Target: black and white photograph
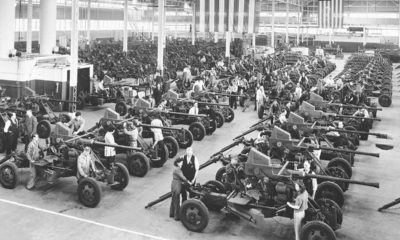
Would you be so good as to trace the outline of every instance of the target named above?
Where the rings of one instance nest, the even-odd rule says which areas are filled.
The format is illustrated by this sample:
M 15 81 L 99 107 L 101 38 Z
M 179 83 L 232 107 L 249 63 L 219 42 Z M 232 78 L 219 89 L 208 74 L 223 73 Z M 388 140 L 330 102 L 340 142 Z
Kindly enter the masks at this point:
M 400 240 L 400 149 L 400 57 L 400 0 L 0 0 L 0 240 L 206 240 Z

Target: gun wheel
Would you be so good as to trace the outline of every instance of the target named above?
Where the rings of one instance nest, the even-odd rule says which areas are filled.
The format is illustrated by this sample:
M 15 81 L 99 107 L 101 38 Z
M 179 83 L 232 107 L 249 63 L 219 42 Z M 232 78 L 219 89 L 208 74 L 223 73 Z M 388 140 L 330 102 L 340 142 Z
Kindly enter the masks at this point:
M 344 194 L 341 188 L 336 183 L 328 181 L 318 184 L 318 185 L 317 191 L 316 189 L 315 199 L 326 198 L 330 199 L 334 201 L 341 207 L 343 207 L 344 203 Z
M 177 134 L 177 138 L 179 146 L 181 148 L 187 149 L 185 148 L 192 146 L 193 142 L 193 137 L 192 133 L 188 130 L 187 129 L 183 129 L 183 130 L 178 132 Z
M 324 216 L 324 222 L 327 224 L 335 231 L 339 229 L 343 221 L 343 212 L 342 210 L 337 203 L 329 199 L 324 198 L 322 199 L 317 199 L 316 201 L 319 206 L 321 211 Z
M 10 162 L 6 162 L 0 166 L 0 183 L 4 188 L 9 189 L 14 189 L 16 186 L 18 182 L 17 167 L 14 163 Z
M 323 240 L 336 240 L 336 237 L 334 232 L 330 227 L 330 226 L 323 222 L 319 221 L 312 221 L 307 223 L 302 227 L 300 240 L 312 240 L 316 239 Z
M 192 134 L 193 135 L 193 139 L 197 141 L 201 141 L 205 136 L 206 132 L 205 128 L 202 124 L 198 122 L 194 122 L 189 126 L 189 130 Z
M 144 177 L 150 169 L 150 161 L 148 157 L 144 154 L 140 152 L 135 152 L 137 153 L 134 153 L 130 156 L 128 156 L 128 164 L 129 172 L 134 176 L 140 177 Z
M 111 189 L 121 191 L 128 185 L 129 181 L 129 174 L 128 170 L 123 164 L 119 163 L 115 163 L 115 167 L 116 173 L 114 177 L 114 181 L 118 183 L 113 185 L 112 184 Z
M 222 107 L 222 112 L 226 123 L 227 121 L 228 123 L 233 121 L 235 116 L 235 114 L 232 108 L 228 107 L 224 107 L 223 109 Z
M 204 203 L 199 200 L 195 199 L 190 199 L 183 202 L 183 203 L 180 210 L 180 216 L 182 224 L 189 230 L 192 231 L 197 232 L 201 232 L 207 227 L 209 220 L 209 212 L 207 208 L 204 204 Z
M 101 189 L 99 185 L 94 178 L 85 178 L 79 182 L 77 192 L 78 192 L 78 196 L 80 201 L 84 206 L 93 208 L 97 206 L 99 203 L 101 199 Z
M 216 112 L 215 114 L 215 118 L 214 118 L 216 122 L 216 127 L 218 128 L 222 127 L 224 123 L 226 120 L 224 116 L 221 112 Z
M 178 152 L 179 148 L 179 145 L 176 139 L 170 136 L 166 136 L 168 137 L 164 137 L 164 142 L 167 147 L 168 151 L 168 154 L 170 158 L 172 158 L 176 156 Z

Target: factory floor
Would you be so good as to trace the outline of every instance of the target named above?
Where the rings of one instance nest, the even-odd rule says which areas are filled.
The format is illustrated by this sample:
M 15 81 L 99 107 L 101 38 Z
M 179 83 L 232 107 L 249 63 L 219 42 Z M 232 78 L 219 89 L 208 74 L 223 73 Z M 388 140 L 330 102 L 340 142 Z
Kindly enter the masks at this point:
M 266 219 L 256 226 L 243 220 L 229 218 L 223 213 L 211 213 L 211 218 L 207 228 L 201 233 L 189 232 L 181 223 L 169 218 L 170 199 L 147 210 L 144 206 L 170 190 L 170 184 L 172 177 L 173 159 L 170 159 L 163 168 L 153 169 L 143 178 L 131 177 L 128 187 L 122 192 L 114 191 L 102 184 L 103 197 L 99 205 L 93 209 L 84 207 L 80 204 L 76 193 L 77 183 L 75 178 L 61 179 L 52 187 L 45 187 L 32 191 L 26 190 L 24 186 L 29 173 L 25 170 L 19 171 L 22 177 L 17 188 L 11 191 L 0 187 L 0 239 L 43 240 L 60 240 L 83 239 L 88 240 L 111 239 L 115 240 L 138 239 L 235 239 L 258 239 L 281 240 L 294 239 L 293 223 L 291 219 L 278 218 Z M 336 232 L 337 239 L 372 240 L 389 240 L 400 239 L 400 231 L 398 227 L 400 212 L 400 205 L 383 212 L 376 211 L 379 207 L 400 197 L 400 158 L 400 149 L 400 125 L 398 121 L 400 114 L 399 81 L 396 77 L 400 70 L 394 70 L 393 89 L 393 105 L 377 114 L 383 121 L 374 123 L 373 132 L 388 133 L 394 140 L 384 140 L 370 137 L 368 141 L 362 141 L 359 150 L 380 153 L 380 158 L 357 155 L 354 168 L 353 179 L 380 183 L 380 189 L 351 184 L 350 190 L 345 193 L 344 220 L 341 229 Z M 208 160 L 209 156 L 230 143 L 232 139 L 258 120 L 256 113 L 252 106 L 243 113 L 239 108 L 235 111 L 236 117 L 232 123 L 226 123 L 211 136 L 207 136 L 204 140 L 193 144 L 194 153 L 202 163 Z M 113 103 L 101 108 L 89 108 L 82 112 L 88 128 L 101 118 L 106 107 L 114 108 Z M 216 163 L 201 171 L 198 178 L 200 183 L 213 179 L 221 163 Z M 395 145 L 394 149 L 386 151 L 374 147 L 377 142 Z M 334 60 L 338 66 L 333 76 L 343 69 L 344 60 Z M 178 154 L 185 154 L 182 149 Z

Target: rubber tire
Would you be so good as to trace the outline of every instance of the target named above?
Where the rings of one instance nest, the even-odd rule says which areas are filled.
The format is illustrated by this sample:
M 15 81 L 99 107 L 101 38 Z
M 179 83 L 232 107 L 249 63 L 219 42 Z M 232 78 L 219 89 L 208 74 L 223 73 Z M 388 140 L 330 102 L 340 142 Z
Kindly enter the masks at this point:
M 309 222 L 308 222 L 302 227 L 300 235 L 300 239 L 303 240 L 307 240 L 311 239 L 306 236 L 312 233 L 316 234 L 315 233 L 315 231 L 318 230 L 324 232 L 324 234 L 323 235 L 329 237 L 326 239 L 331 240 L 336 240 L 336 236 L 334 232 L 331 228 L 330 226 L 323 222 L 319 221 L 311 221 Z
M 6 139 L 4 134 L 1 134 L 0 137 L 0 153 L 4 153 L 6 149 L 6 144 L 5 146 Z
M 186 129 L 182 129 L 182 131 L 184 131 L 185 136 L 187 139 L 187 141 L 182 141 L 182 139 L 177 139 L 178 141 L 179 147 L 185 149 L 191 146 L 192 146 L 193 142 L 193 135 L 190 131 Z M 182 133 L 182 138 L 184 137 Z
M 115 104 L 115 111 L 119 114 L 121 115 L 119 116 L 125 116 L 128 112 L 128 106 L 125 102 L 121 101 L 120 101 Z
M 141 152 L 136 152 L 129 156 L 128 155 L 127 163 L 130 174 L 134 176 L 140 177 L 144 177 L 150 169 L 150 162 L 149 158 L 143 153 Z M 139 169 L 138 167 L 139 165 Z
M 37 132 L 40 138 L 46 139 L 50 137 L 51 133 L 51 123 L 47 120 L 41 120 L 37 125 Z
M 334 166 L 335 167 L 328 167 L 324 170 L 326 171 L 328 176 L 345 179 L 350 179 L 346 172 L 343 168 Z M 347 191 L 349 189 L 349 185 L 351 184 L 341 181 L 332 181 L 335 183 L 341 188 L 343 192 Z M 324 181 L 319 181 L 322 182 Z
M 223 126 L 226 120 L 225 121 L 224 115 L 220 112 L 215 112 L 215 116 L 216 115 L 214 119 L 214 120 L 216 123 L 216 127 L 219 128 Z
M 211 120 L 210 123 L 210 127 L 206 129 L 206 135 L 212 135 L 215 131 L 217 128 L 217 122 L 215 120 Z
M 380 105 L 380 106 L 384 107 L 388 107 L 391 106 L 392 102 L 392 100 L 390 96 L 384 94 L 384 95 L 379 96 L 378 101 Z
M 84 178 L 79 182 L 77 190 L 79 200 L 84 206 L 88 207 L 93 208 L 97 206 L 101 200 L 102 191 L 98 183 L 97 183 L 95 179 L 91 178 Z M 94 192 L 94 200 L 90 202 L 87 202 L 83 197 L 82 191 L 85 184 L 92 186 L 91 187 L 93 188 Z
M 126 187 L 129 183 L 129 173 L 127 168 L 126 167 L 126 166 L 121 163 L 115 163 L 116 172 L 118 172 L 121 174 L 122 180 L 119 184 L 112 185 L 111 188 L 111 189 L 121 191 L 126 188 Z
M 225 122 L 229 123 L 233 121 L 235 117 L 235 114 L 233 109 L 229 107 L 225 107 L 223 111 L 228 111 L 227 115 L 228 113 L 228 115 L 226 118 L 224 114 Z
M 206 132 L 205 128 L 202 124 L 198 122 L 195 122 L 191 124 L 190 123 L 189 130 L 192 134 L 195 141 L 202 141 L 200 140 L 204 139 Z M 198 135 L 197 135 L 193 132 L 196 130 L 198 131 Z
M 78 110 L 81 110 L 85 108 L 86 104 L 85 97 L 81 96 L 79 96 L 78 95 L 77 100 L 76 106 Z
M 336 210 L 337 216 L 337 220 L 336 224 L 341 225 L 343 222 L 343 211 L 338 204 L 330 199 L 324 198 L 320 199 L 318 199 L 316 200 L 317 204 L 321 206 L 322 205 L 326 203 L 331 207 L 333 206 Z M 333 227 L 335 226 L 330 226 L 334 231 L 338 230 L 338 228 Z
M 163 149 L 159 147 L 158 157 L 159 155 L 161 159 L 158 161 L 154 161 L 150 159 L 150 165 L 155 168 L 159 168 L 163 166 L 167 160 L 169 158 L 168 153 L 169 152 L 167 146 L 164 144 L 163 143 L 164 148 Z M 161 144 L 160 142 L 156 144 L 158 145 Z
M 332 159 L 331 159 L 327 165 L 327 167 L 341 167 L 346 173 L 349 177 L 350 179 L 352 176 L 352 168 L 350 163 L 344 159 L 339 157 L 337 157 Z
M 19 180 L 18 177 L 17 167 L 14 163 L 10 162 L 5 162 L 1 165 L 0 166 L 0 183 L 2 186 L 3 187 L 7 189 L 14 189 L 16 186 Z M 10 170 L 12 175 L 13 175 L 13 178 L 11 182 L 7 182 L 3 177 L 3 171 L 5 170 L 8 169 Z
M 260 118 L 261 120 L 264 116 L 264 112 L 265 108 L 264 110 L 264 105 L 260 105 L 259 109 L 258 107 L 258 112 L 257 112 L 259 120 Z
M 319 184 L 315 194 L 315 199 L 326 198 L 328 198 L 334 201 L 341 207 L 343 207 L 344 203 L 344 195 L 342 190 L 336 183 L 328 181 L 326 181 Z M 332 192 L 330 193 L 324 192 L 327 190 Z
M 182 224 L 189 230 L 195 232 L 201 232 L 207 227 L 209 220 L 209 212 L 207 208 L 204 203 L 199 200 L 195 199 L 190 199 L 185 201 L 184 201 L 180 209 L 180 216 Z M 190 223 L 187 217 L 187 210 L 189 210 L 192 208 L 197 209 L 199 212 L 201 216 L 201 220 L 200 220 L 199 224 L 193 225 L 195 224 Z
M 179 150 L 179 145 L 177 141 L 174 137 L 170 136 L 166 136 L 168 137 L 164 137 L 164 143 L 167 147 L 168 148 L 168 152 L 169 158 L 172 158 L 176 156 Z
M 226 167 L 224 166 L 220 168 L 219 168 L 216 173 L 215 178 L 216 181 L 224 183 L 223 182 L 223 175 L 226 174 Z

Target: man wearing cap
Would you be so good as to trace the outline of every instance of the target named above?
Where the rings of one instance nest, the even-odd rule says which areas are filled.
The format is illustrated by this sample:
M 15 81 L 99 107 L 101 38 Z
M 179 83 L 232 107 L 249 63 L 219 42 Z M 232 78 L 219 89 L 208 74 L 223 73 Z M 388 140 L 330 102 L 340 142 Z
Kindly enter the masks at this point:
M 71 128 L 72 128 L 74 136 L 75 135 L 81 135 L 85 133 L 84 131 L 85 121 L 82 117 L 80 112 L 76 112 L 75 114 L 75 118 L 71 119 L 72 120 L 65 125 Z

